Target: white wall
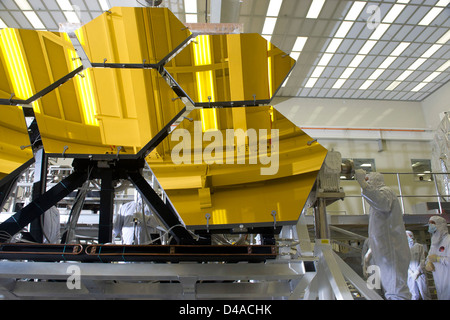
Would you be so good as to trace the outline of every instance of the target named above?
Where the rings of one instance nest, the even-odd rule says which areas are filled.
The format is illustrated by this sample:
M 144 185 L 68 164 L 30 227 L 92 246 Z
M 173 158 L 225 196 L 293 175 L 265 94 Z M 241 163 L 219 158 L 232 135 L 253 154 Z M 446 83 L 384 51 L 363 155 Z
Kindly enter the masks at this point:
M 440 114 L 447 111 L 450 111 L 450 82 L 449 82 L 431 95 L 422 101 L 421 103 L 423 110 L 425 121 L 428 128 L 435 129 L 441 121 Z
M 328 149 L 333 149 L 340 152 L 343 158 L 375 158 L 376 169 L 380 172 L 412 172 L 411 159 L 431 159 L 431 141 L 433 137 L 433 131 L 439 122 L 439 112 L 446 111 L 450 97 L 446 98 L 449 87 L 440 90 L 438 94 L 431 96 L 422 102 L 412 102 L 361 100 L 286 98 L 276 98 L 274 105 L 277 110 L 312 137 Z M 433 182 L 414 181 L 413 176 L 400 175 L 403 195 L 428 195 L 435 194 L 435 187 Z M 345 202 L 339 201 L 327 208 L 328 213 L 345 214 L 362 214 L 361 199 L 346 197 Z M 415 206 L 418 202 L 432 201 L 436 198 L 404 198 L 405 208 L 405 213 L 425 213 L 416 211 Z M 347 195 L 360 195 L 359 185 L 353 181 L 343 181 L 342 185 Z M 391 186 L 399 193 L 397 186 L 397 175 L 385 175 L 386 183 Z

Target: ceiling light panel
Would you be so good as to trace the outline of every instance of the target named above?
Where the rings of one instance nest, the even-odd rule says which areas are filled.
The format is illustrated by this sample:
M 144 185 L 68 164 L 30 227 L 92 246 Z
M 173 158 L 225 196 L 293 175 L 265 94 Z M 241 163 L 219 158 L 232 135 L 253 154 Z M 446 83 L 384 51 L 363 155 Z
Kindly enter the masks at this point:
M 319 15 L 325 2 L 325 0 L 313 0 L 305 18 L 314 19 L 318 18 Z
M 283 0 L 270 0 L 266 16 L 272 17 L 276 17 L 280 14 L 279 13 Z
M 71 4 L 69 0 L 56 0 L 61 9 L 61 10 L 66 11 L 73 11 L 74 9 Z
M 191 13 L 189 14 L 196 13 L 194 14 L 198 13 L 197 8 L 197 0 L 184 0 L 185 13 Z
M 397 18 L 406 6 L 407 5 L 401 4 L 394 4 L 382 21 L 384 23 L 393 23 Z
M 106 11 L 110 9 L 110 7 L 107 1 L 108 0 L 98 0 L 99 4 L 101 8 L 101 10 Z
M 277 18 L 270 17 L 266 17 L 263 28 L 262 33 L 262 34 L 266 35 L 267 34 L 272 34 L 276 24 Z
M 45 27 L 40 19 L 34 11 L 23 11 L 24 14 L 31 24 L 32 24 L 33 28 L 40 30 L 45 29 Z
M 441 7 L 433 7 L 435 8 L 431 8 L 430 10 L 425 16 L 418 24 L 421 25 L 427 26 L 445 9 Z
M 27 0 L 14 0 L 14 1 L 17 5 L 20 8 L 18 9 L 31 11 L 33 10 L 31 6 L 30 5 Z
M 293 51 L 302 51 L 304 46 L 305 45 L 308 38 L 309 37 L 297 37 L 296 41 L 292 50 Z

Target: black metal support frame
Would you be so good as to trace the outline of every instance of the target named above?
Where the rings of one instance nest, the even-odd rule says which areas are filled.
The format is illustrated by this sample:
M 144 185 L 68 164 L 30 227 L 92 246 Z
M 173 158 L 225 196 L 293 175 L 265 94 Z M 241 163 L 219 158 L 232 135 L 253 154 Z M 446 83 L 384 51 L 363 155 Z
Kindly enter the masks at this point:
M 29 161 L 0 182 L 0 204 L 3 204 L 13 185 L 23 170 L 35 161 L 38 167 L 40 179 L 34 187 L 32 202 L 12 216 L 0 225 L 0 233 L 12 236 L 21 230 L 32 221 L 38 218 L 59 201 L 91 179 L 101 179 L 99 232 L 98 237 L 99 243 L 108 243 L 112 241 L 114 186 L 114 181 L 120 179 L 126 179 L 132 182 L 143 198 L 169 231 L 176 243 L 186 245 L 203 243 L 194 237 L 184 226 L 170 201 L 163 201 L 147 182 L 139 171 L 144 168 L 145 158 L 169 133 L 171 125 L 181 118 L 187 110 L 186 106 L 170 121 L 135 155 L 125 155 L 97 154 L 93 155 L 77 154 L 46 154 L 41 139 L 33 110 L 30 106 L 24 106 L 24 118 L 35 118 L 27 121 L 31 145 L 33 149 L 35 158 Z M 194 36 L 190 35 L 172 51 L 156 64 L 127 64 L 99 63 L 90 63 L 92 67 L 101 68 L 155 68 L 169 84 L 178 97 L 187 101 L 194 107 L 224 107 L 253 106 L 270 103 L 270 100 L 237 101 L 233 102 L 195 103 L 191 99 L 166 70 L 164 66 L 171 58 L 192 40 Z M 62 181 L 45 192 L 45 177 L 47 156 L 73 158 L 74 172 Z M 55 89 L 85 69 L 83 65 L 68 74 L 26 100 L 13 99 L 14 93 L 10 99 L 0 99 L 0 105 L 28 105 Z M 210 241 L 209 234 L 201 238 L 206 238 L 206 242 Z M 271 231 L 267 238 L 270 239 L 275 233 Z M 38 236 L 38 241 L 43 237 Z
M 12 236 L 20 231 L 35 219 L 39 217 L 54 205 L 82 184 L 87 179 L 87 172 L 81 172 L 75 171 L 75 172 L 38 197 L 13 215 L 1 224 L 0 225 L 0 233 Z

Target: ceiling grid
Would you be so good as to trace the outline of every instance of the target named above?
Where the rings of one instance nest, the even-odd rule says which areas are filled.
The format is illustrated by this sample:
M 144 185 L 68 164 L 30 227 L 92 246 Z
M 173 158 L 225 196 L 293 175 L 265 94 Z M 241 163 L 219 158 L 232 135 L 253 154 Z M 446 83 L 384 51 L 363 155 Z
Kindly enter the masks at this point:
M 217 2 L 221 7 L 221 16 L 226 17 L 226 23 L 241 23 L 245 33 L 262 33 L 267 18 L 276 23 L 266 30 L 272 33 L 265 36 L 275 45 L 297 59 L 297 63 L 288 79 L 278 91 L 278 96 L 293 97 L 361 99 L 421 101 L 450 80 L 450 65 L 446 64 L 450 59 L 450 15 L 449 0 L 301 0 L 214 0 L 217 9 Z M 0 27 L 33 29 L 33 23 L 26 18 L 35 13 L 47 30 L 58 31 L 61 23 L 67 22 L 68 17 L 74 19 L 76 13 L 81 25 L 97 17 L 105 10 L 114 6 L 147 6 L 149 1 L 141 0 L 3 0 L 0 4 Z M 201 23 L 206 22 L 211 14 L 212 0 L 163 0 L 161 6 L 169 8 L 183 23 L 187 17 Z M 381 28 L 373 30 L 368 27 L 377 16 L 370 9 L 379 8 Z M 401 43 L 410 43 L 402 53 L 394 57 L 390 54 Z M 293 49 L 298 37 L 302 37 L 303 44 L 298 51 Z M 327 51 L 333 40 L 341 43 L 332 51 Z M 186 11 L 189 2 L 193 2 L 197 12 Z M 316 77 L 315 84 L 307 86 L 312 76 Z M 267 11 L 274 7 L 278 9 L 275 14 Z M 376 33 L 381 34 L 379 38 L 371 40 Z M 315 14 L 311 13 L 317 4 Z M 344 35 L 340 39 L 336 33 Z M 379 70 L 384 63 L 384 71 Z

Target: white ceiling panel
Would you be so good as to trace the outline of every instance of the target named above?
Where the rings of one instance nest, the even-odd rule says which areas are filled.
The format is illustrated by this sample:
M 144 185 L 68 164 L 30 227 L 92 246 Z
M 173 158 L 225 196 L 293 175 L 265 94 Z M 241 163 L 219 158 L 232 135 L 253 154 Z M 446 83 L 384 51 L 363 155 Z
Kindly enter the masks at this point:
M 289 54 L 298 36 L 308 37 L 288 82 L 277 94 L 284 96 L 297 96 L 301 97 L 386 99 L 415 101 L 423 99 L 450 80 L 450 67 L 445 70 L 417 92 L 410 91 L 450 59 L 450 42 L 441 43 L 441 47 L 432 54 L 413 72 L 403 73 L 409 68 L 440 39 L 450 30 L 450 8 L 445 8 L 427 25 L 418 25 L 431 9 L 435 8 L 438 0 L 412 0 L 405 5 L 393 0 L 352 1 L 348 0 L 326 0 L 317 18 L 305 18 L 313 0 L 283 0 L 270 41 Z M 242 24 L 244 32 L 261 34 L 270 0 L 216 0 L 221 2 L 221 17 L 228 20 L 220 22 L 237 22 Z M 365 3 L 355 21 L 349 20 L 345 21 L 350 27 L 344 39 L 336 51 L 328 55 L 329 62 L 311 89 L 304 87 L 344 20 L 355 2 Z M 67 21 L 56 0 L 27 0 L 49 31 L 57 31 L 60 23 Z M 19 28 L 33 28 L 14 0 L 1 0 L 0 5 L 0 17 L 8 27 Z M 388 17 L 396 17 L 373 47 L 362 56 L 360 51 L 369 39 L 382 29 L 374 30 L 370 28 L 374 18 L 368 9 L 370 5 L 379 9 L 381 19 Z M 102 10 L 98 0 L 69 0 L 80 17 L 83 24 L 102 14 Z M 359 89 L 390 55 L 400 42 L 411 43 L 394 61 L 387 65 L 387 69 L 365 90 Z M 185 18 L 184 0 L 163 0 L 161 6 L 168 7 L 183 23 Z M 206 8 L 211 9 L 211 0 L 197 0 L 198 13 L 198 23 L 207 22 L 212 12 L 205 12 Z M 339 89 L 334 89 L 333 85 L 339 80 L 357 55 L 361 62 Z M 109 7 L 118 5 L 127 6 L 140 6 L 146 4 L 145 0 L 105 0 Z M 394 90 L 385 90 L 403 74 L 404 78 Z M 401 9 L 395 13 L 390 10 Z

